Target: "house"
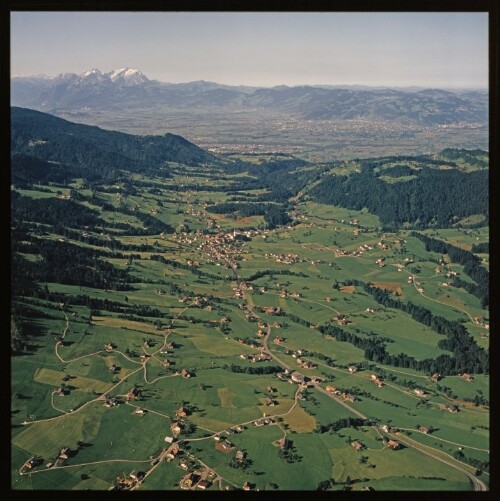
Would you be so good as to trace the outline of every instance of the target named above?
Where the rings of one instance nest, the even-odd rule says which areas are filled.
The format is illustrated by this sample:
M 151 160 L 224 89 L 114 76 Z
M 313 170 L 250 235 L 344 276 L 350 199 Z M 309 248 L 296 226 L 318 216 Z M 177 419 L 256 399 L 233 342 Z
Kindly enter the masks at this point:
M 179 462 L 179 467 L 184 470 L 188 470 L 192 465 L 192 463 L 189 459 L 185 458 Z
M 70 392 L 64 387 L 62 386 L 55 390 L 54 389 L 54 393 L 58 394 L 59 396 L 63 396 Z
M 139 481 L 143 479 L 145 475 L 145 473 L 140 471 L 138 472 L 134 470 L 129 474 L 129 477 L 134 480 Z
M 178 444 L 177 443 L 173 443 L 167 450 L 166 452 L 166 456 L 169 460 L 173 460 L 179 453 L 180 452 L 180 448 Z
M 304 382 L 304 376 L 300 373 L 296 371 L 293 371 L 291 375 L 291 380 L 296 383 L 300 383 L 299 384 Z
M 127 400 L 136 399 L 139 397 L 141 391 L 140 388 L 134 386 L 127 394 Z
M 428 394 L 425 391 L 419 388 L 415 388 L 417 389 L 414 389 L 414 393 L 419 396 L 425 396 Z
M 268 393 L 272 393 L 276 391 L 276 389 L 270 386 L 267 386 L 266 390 Z
M 422 426 L 420 426 L 419 429 L 420 432 L 425 434 L 429 434 L 430 431 L 429 428 Z
M 181 376 L 184 378 L 189 378 L 191 377 L 191 373 L 189 372 L 184 368 L 181 371 Z
M 440 381 L 442 378 L 441 374 L 437 373 L 436 373 L 431 376 L 431 381 L 436 382 Z
M 357 440 L 355 440 L 351 442 L 351 446 L 357 451 L 362 450 L 364 447 L 364 445 L 360 442 Z
M 186 407 L 182 406 L 180 408 L 176 410 L 176 417 L 178 418 L 185 417 L 189 415 L 189 411 Z
M 211 483 L 209 480 L 203 479 L 198 482 L 197 487 L 203 490 L 204 490 L 209 487 L 210 487 Z
M 284 340 L 284 338 L 280 336 L 276 336 L 278 337 L 274 338 L 274 343 L 279 344 L 281 344 Z
M 374 383 L 379 387 L 383 387 L 384 385 L 383 381 L 379 380 L 381 379 L 378 379 L 378 378 L 374 380 Z
M 464 372 L 461 376 L 465 381 L 470 382 L 474 380 L 474 377 L 468 373 Z
M 68 459 L 68 455 L 70 452 L 70 451 L 69 447 L 64 447 L 59 453 L 57 457 L 57 459 L 61 459 L 63 460 Z
M 231 451 L 234 447 L 234 445 L 226 439 L 221 439 L 223 440 L 219 440 L 215 445 L 215 448 L 220 451 L 226 453 Z
M 248 491 L 251 489 L 251 485 L 247 480 L 243 485 L 243 490 Z
M 109 408 L 110 407 L 112 407 L 118 405 L 118 400 L 114 397 L 108 397 L 105 401 L 104 405 Z
M 356 366 L 352 365 L 351 367 L 350 365 L 348 369 L 350 373 L 354 373 L 357 372 L 358 368 Z
M 146 414 L 147 412 L 147 410 L 140 408 L 136 408 L 134 412 L 134 414 L 138 415 L 142 415 L 141 416 Z
M 391 439 L 387 442 L 387 446 L 393 449 L 394 450 L 400 449 L 401 448 L 401 444 L 396 441 L 395 441 Z
M 270 398 L 267 398 L 265 402 L 265 405 L 268 406 L 274 406 L 276 405 L 276 401 Z
M 330 385 L 327 385 L 326 387 L 326 391 L 330 392 L 331 393 L 335 392 L 336 390 L 336 388 Z
M 290 440 L 285 436 L 283 436 L 279 441 L 280 448 L 283 449 L 287 449 L 290 445 Z
M 246 454 L 242 451 L 241 450 L 237 451 L 235 455 L 235 459 L 239 461 L 243 461 L 243 458 L 244 460 Z
M 390 432 L 389 431 L 389 426 L 387 425 L 383 425 L 379 427 L 381 428 L 380 429 L 386 433 Z
M 340 395 L 345 399 L 351 401 L 349 402 L 353 402 L 357 401 L 357 398 L 353 395 L 349 393 L 345 392 L 344 392 Z
M 109 369 L 109 371 L 113 374 L 117 373 L 118 371 L 119 373 L 119 368 L 114 363 Z
M 176 435 L 180 433 L 183 427 L 180 423 L 176 422 L 173 422 L 170 427 L 171 430 L 174 435 Z
M 114 346 L 113 344 L 109 342 L 110 343 L 105 344 L 104 347 L 107 352 L 109 352 L 113 350 Z
M 189 473 L 180 481 L 179 486 L 183 489 L 188 489 L 192 487 L 199 479 L 199 475 L 198 475 L 194 473 Z

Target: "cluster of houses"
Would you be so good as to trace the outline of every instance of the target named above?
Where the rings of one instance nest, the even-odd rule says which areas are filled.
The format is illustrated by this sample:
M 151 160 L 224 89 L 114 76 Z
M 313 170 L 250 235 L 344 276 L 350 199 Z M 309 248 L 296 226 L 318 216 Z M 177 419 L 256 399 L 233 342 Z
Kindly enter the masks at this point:
M 267 361 L 271 360 L 271 356 L 266 353 L 261 353 L 257 355 L 251 355 L 241 354 L 240 357 L 241 358 L 245 360 L 249 361 L 252 363 L 258 362 Z
M 119 399 L 115 397 L 109 396 L 105 399 L 105 400 L 103 405 L 108 408 L 114 407 L 122 403 L 124 403 Z
M 344 390 L 342 391 L 331 385 L 327 385 L 325 389 L 329 393 L 341 396 L 344 400 L 347 400 L 351 402 L 354 402 L 358 400 L 356 396 Z
M 276 418 L 272 417 L 263 417 L 265 418 L 258 419 L 254 421 L 253 420 L 253 425 L 257 427 L 268 425 L 276 424 L 277 422 Z
M 114 487 L 111 488 L 111 490 L 129 490 L 133 487 L 138 483 L 142 481 L 145 476 L 145 472 L 133 470 L 128 476 L 117 476 Z
M 265 258 L 269 259 L 273 259 L 274 258 L 276 263 L 287 264 L 292 264 L 300 262 L 305 262 L 305 259 L 301 259 L 298 255 L 289 253 L 276 254 L 270 253 L 266 253 Z
M 268 307 L 265 306 L 261 307 L 255 308 L 262 312 L 271 315 L 280 315 L 282 311 L 280 307 L 276 307 L 270 306 Z

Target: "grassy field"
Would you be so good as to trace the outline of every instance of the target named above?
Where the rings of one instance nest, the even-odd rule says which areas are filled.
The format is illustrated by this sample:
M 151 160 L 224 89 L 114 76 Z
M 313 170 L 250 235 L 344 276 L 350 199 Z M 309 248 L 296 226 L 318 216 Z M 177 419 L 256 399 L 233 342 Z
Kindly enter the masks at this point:
M 443 277 L 435 272 L 439 254 L 426 251 L 423 243 L 405 230 L 395 233 L 382 232 L 378 217 L 368 212 L 318 204 L 304 196 L 293 204 L 300 216 L 295 225 L 253 234 L 245 241 L 221 241 L 216 238 L 263 225 L 263 216 L 236 218 L 206 212 L 207 204 L 226 202 L 235 193 L 228 190 L 244 174 L 221 176 L 216 166 L 192 167 L 175 164 L 174 178 L 163 178 L 132 174 L 131 178 L 156 187 L 122 195 L 122 203 L 148 215 L 153 207 L 159 210 L 156 218 L 175 227 L 175 234 L 125 235 L 122 229 L 110 228 L 122 256 L 74 239 L 72 244 L 103 253 L 97 258 L 129 273 L 128 291 L 50 282 L 38 284 L 44 292 L 15 298 L 14 305 L 22 312 L 29 345 L 11 358 L 11 486 L 19 490 L 107 490 L 119 475 L 150 468 L 150 458 L 168 446 L 164 438 L 174 435 L 170 428 L 181 405 L 189 409 L 179 441 L 183 452 L 171 462 L 161 462 L 139 490 L 177 490 L 185 472 L 179 466 L 179 458 L 189 455 L 200 470 L 209 467 L 222 477 L 221 487 L 240 488 L 248 480 L 254 489 L 314 491 L 322 481 L 334 479 L 332 490 L 342 490 L 349 476 L 354 492 L 371 485 L 375 490 L 470 491 L 472 486 L 462 473 L 407 446 L 397 452 L 384 447 L 381 435 L 368 425 L 318 433 L 322 426 L 361 414 L 380 424 L 396 426 L 422 446 L 453 457 L 461 446 L 467 458 L 487 463 L 489 456 L 489 374 L 475 374 L 471 383 L 456 375 L 447 375 L 438 383 L 431 382 L 428 374 L 405 367 L 383 365 L 365 359 L 365 348 L 321 334 L 316 326 L 337 325 L 337 315 L 345 315 L 349 322 L 341 329 L 363 340 L 381 339 L 389 355 L 403 353 L 420 360 L 454 354 L 437 346 L 443 336 L 404 312 L 381 305 L 360 286 L 349 285 L 351 279 L 369 282 L 451 321 L 460 321 L 480 347 L 489 348 L 489 332 L 470 319 L 479 316 L 489 323 L 489 312 L 481 307 L 480 300 L 463 289 L 442 286 Z M 128 221 L 132 230 L 144 227 L 140 218 L 121 211 L 116 187 L 103 185 L 92 202 L 89 188 L 80 192 L 90 198 L 82 203 L 97 210 L 107 225 Z M 342 404 L 309 386 L 296 401 L 297 386 L 273 375 L 286 369 L 322 379 L 321 387 L 331 386 L 357 395 L 357 401 Z M 489 239 L 488 227 L 424 230 L 426 234 L 467 250 Z M 53 197 L 70 189 L 53 187 L 18 191 L 33 198 Z M 45 460 L 30 476 L 18 474 L 22 464 L 36 453 Z M 215 449 L 214 433 L 229 437 L 235 448 L 227 454 Z M 45 468 L 65 446 L 75 453 L 59 467 Z M 247 454 L 247 467 L 233 468 L 230 463 L 238 449 Z M 269 361 L 255 361 L 264 350 L 259 330 L 268 333 Z M 360 167 L 356 161 L 334 167 L 336 173 L 351 173 Z M 104 397 L 122 397 L 123 403 L 111 408 L 104 406 Z M 385 386 L 377 388 L 370 375 L 383 370 Z M 140 390 L 139 398 L 125 403 L 125 396 L 134 386 Z M 286 435 L 290 443 L 288 460 L 278 442 Z M 124 250 L 118 246 L 137 246 L 154 245 L 156 250 Z M 255 427 L 253 421 L 272 416 L 277 422 Z M 414 275 L 426 292 L 420 294 L 407 277 Z M 452 403 L 459 406 L 458 414 L 445 411 L 439 406 Z M 240 280 L 248 283 L 243 297 L 235 297 Z M 238 281 L 227 260 L 236 254 Z M 70 392 L 63 397 L 52 392 L 64 383 Z M 470 281 L 461 265 L 451 264 L 463 280 Z M 49 227 L 45 238 L 57 242 L 60 236 Z M 350 443 L 357 439 L 367 447 L 358 453 Z M 256 164 L 269 156 L 240 156 Z M 176 263 L 168 264 L 150 259 L 154 253 Z M 429 436 L 416 431 L 419 426 L 433 427 Z M 100 228 L 87 229 L 94 236 L 105 238 Z M 413 390 L 422 387 L 429 395 L 421 399 Z M 32 264 L 40 260 L 39 255 L 24 253 Z M 266 190 L 260 189 L 240 192 L 259 196 Z M 228 429 L 240 425 L 243 431 L 229 435 Z M 99 210 L 103 202 L 113 205 L 114 210 Z M 147 411 L 143 417 L 133 413 L 137 406 Z M 315 363 L 314 368 L 302 368 L 303 360 Z M 359 370 L 351 375 L 347 368 L 355 363 Z M 482 397 L 486 402 L 476 406 L 470 401 Z M 64 335 L 64 345 L 56 345 L 57 337 Z M 278 262 L 287 253 L 292 262 Z M 274 314 L 261 308 L 280 308 Z M 185 368 L 192 377 L 180 375 Z M 219 490 L 217 482 L 209 490 Z

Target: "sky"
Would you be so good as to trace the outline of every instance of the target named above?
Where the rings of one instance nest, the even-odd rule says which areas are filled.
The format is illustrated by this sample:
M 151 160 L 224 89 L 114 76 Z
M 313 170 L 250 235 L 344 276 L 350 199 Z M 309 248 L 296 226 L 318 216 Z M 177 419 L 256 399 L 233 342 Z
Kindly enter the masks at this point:
M 232 85 L 270 86 L 281 85 L 345 85 L 350 84 L 399 87 L 416 86 L 444 88 L 488 88 L 488 13 L 430 12 L 391 13 L 387 12 L 324 12 L 320 13 L 264 12 L 11 12 L 11 75 L 56 74 L 70 72 L 79 74 L 90 68 L 97 68 L 104 72 L 125 67 L 140 69 L 148 78 L 173 83 L 203 80 Z

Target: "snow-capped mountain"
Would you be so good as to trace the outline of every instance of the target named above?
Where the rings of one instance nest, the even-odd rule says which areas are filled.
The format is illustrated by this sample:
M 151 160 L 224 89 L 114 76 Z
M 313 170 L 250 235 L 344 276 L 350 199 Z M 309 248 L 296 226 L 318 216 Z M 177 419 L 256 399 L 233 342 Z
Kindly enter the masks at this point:
M 121 83 L 125 85 L 139 85 L 149 81 L 149 80 L 143 73 L 136 69 L 130 68 L 120 68 L 122 69 L 115 70 L 106 74 L 114 83 Z
M 55 113 L 101 112 L 105 110 L 135 110 L 157 108 L 176 109 L 219 110 L 223 108 L 228 111 L 271 109 L 281 113 L 291 113 L 307 119 L 341 119 L 366 118 L 429 125 L 459 123 L 485 123 L 488 119 L 488 92 L 462 94 L 433 89 L 409 90 L 385 88 L 353 88 L 300 86 L 296 87 L 280 86 L 268 88 L 223 85 L 212 82 L 200 81 L 176 84 L 149 80 L 140 70 L 126 67 L 103 73 L 94 67 L 80 74 L 64 73 L 52 79 L 11 77 L 11 104 Z

